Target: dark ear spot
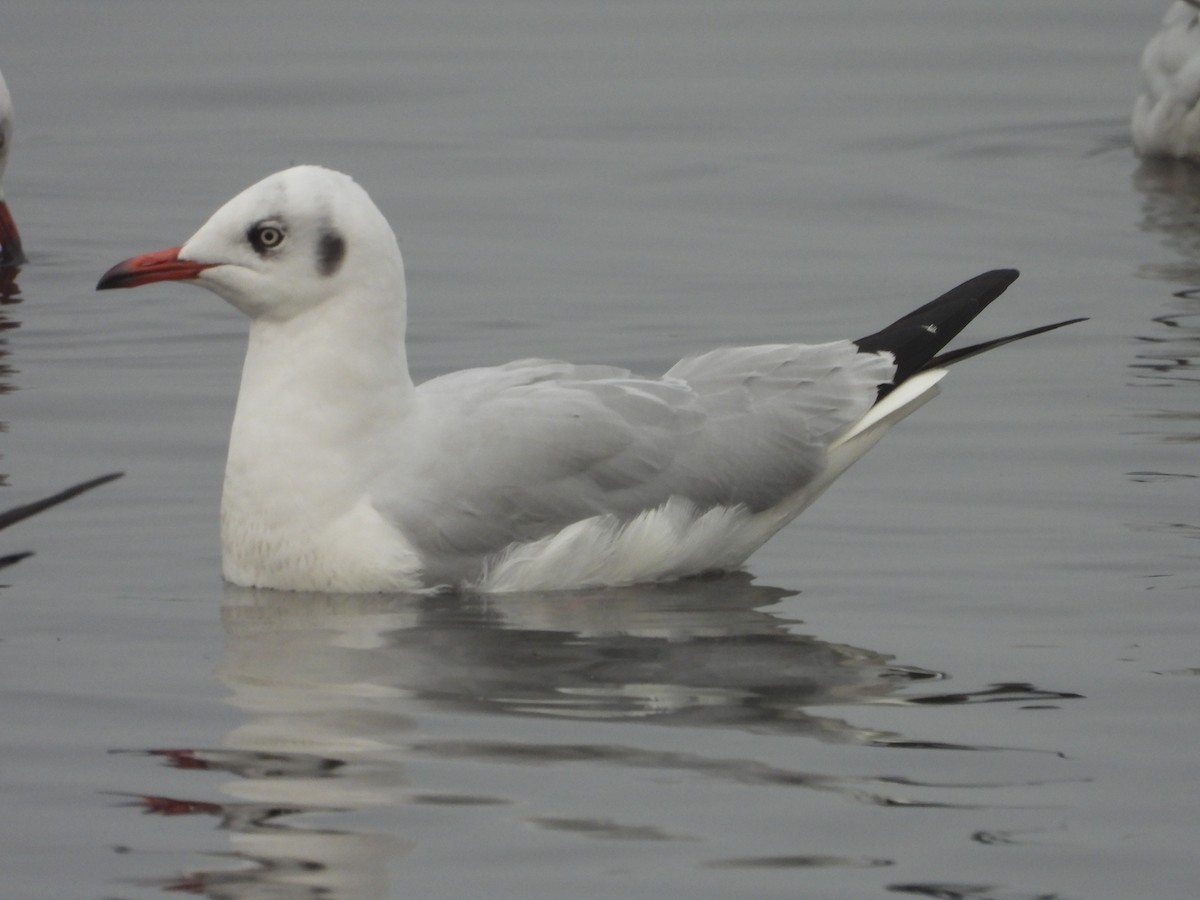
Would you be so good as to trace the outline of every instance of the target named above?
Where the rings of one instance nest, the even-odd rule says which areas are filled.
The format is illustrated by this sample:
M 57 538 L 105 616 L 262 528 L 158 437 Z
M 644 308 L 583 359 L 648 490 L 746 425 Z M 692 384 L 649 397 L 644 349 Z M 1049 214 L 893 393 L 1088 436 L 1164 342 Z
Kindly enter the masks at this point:
M 322 232 L 317 245 L 317 270 L 323 276 L 329 277 L 338 270 L 344 258 L 346 249 L 345 240 L 337 231 L 331 229 Z

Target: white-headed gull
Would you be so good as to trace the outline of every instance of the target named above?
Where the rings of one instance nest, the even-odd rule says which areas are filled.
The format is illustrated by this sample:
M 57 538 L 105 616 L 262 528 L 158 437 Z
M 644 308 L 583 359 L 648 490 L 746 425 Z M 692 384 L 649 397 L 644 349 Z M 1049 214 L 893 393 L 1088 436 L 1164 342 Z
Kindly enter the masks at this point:
M 1161 29 L 1146 45 L 1141 55 L 1142 89 L 1135 102 L 1132 118 L 1132 135 L 1136 152 L 1147 157 L 1172 157 L 1200 161 L 1200 27 L 1200 3 L 1195 0 L 1175 0 L 1164 15 Z
M 5 80 L 0 72 L 0 268 L 17 266 L 25 262 L 19 234 L 6 202 L 2 182 L 4 172 L 6 168 L 12 129 L 12 102 Z
M 269 176 L 228 202 L 184 245 L 127 259 L 102 276 L 98 289 L 191 280 L 217 293 L 252 319 L 227 461 L 221 515 L 224 575 L 237 585 L 337 592 L 411 591 L 446 587 L 486 591 L 551 590 L 651 582 L 740 567 L 752 552 L 801 511 L 896 422 L 931 398 L 947 364 L 1006 342 L 1070 323 L 1062 322 L 938 356 L 943 346 L 1018 276 L 1012 269 L 985 272 L 868 338 L 812 345 L 782 344 L 721 349 L 686 358 L 658 378 L 639 377 L 621 368 L 535 359 L 461 371 L 413 385 L 405 353 L 406 293 L 402 258 L 392 229 L 364 190 L 344 173 L 303 165 Z

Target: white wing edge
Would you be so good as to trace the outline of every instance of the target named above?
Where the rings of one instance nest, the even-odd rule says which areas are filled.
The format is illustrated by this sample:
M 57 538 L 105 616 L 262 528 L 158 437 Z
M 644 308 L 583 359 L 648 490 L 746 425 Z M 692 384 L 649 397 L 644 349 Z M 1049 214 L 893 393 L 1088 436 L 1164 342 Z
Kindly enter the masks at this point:
M 906 417 L 938 394 L 936 387 L 949 371 L 944 368 L 936 368 L 920 372 L 906 380 L 874 406 L 842 435 L 832 442 L 829 448 L 831 452 L 855 439 L 860 435 L 882 426 L 884 431 L 893 424 Z
M 817 478 L 793 497 L 792 501 L 781 504 L 787 518 L 793 517 L 812 503 L 855 462 L 869 451 L 892 426 L 918 409 L 939 394 L 938 384 L 947 373 L 947 369 L 930 369 L 912 376 L 886 396 L 845 432 L 831 443 L 827 449 L 826 467 Z

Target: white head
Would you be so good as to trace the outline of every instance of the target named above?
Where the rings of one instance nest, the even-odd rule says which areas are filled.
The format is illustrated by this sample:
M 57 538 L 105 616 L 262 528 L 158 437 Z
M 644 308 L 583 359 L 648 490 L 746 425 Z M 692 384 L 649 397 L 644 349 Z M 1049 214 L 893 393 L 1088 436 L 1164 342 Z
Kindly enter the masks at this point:
M 347 175 L 317 166 L 297 166 L 269 176 L 227 202 L 184 245 L 132 258 L 113 267 L 99 282 L 98 289 L 135 286 L 157 281 L 188 280 L 208 288 L 257 321 L 287 321 L 336 297 L 367 292 L 404 304 L 403 264 L 392 228 L 364 190 Z

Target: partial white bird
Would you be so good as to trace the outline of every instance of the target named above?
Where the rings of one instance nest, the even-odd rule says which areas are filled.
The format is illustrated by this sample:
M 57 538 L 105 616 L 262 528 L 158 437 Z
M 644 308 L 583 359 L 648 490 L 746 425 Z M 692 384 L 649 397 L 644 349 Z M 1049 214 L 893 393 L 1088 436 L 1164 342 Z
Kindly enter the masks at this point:
M 304 165 L 269 176 L 228 202 L 184 245 L 124 260 L 101 277 L 98 290 L 164 281 L 195 281 L 251 317 L 248 347 L 230 440 L 221 513 L 224 576 L 236 585 L 337 592 L 410 591 L 447 588 L 488 591 L 553 590 L 652 582 L 741 567 L 750 554 L 803 509 L 895 423 L 931 398 L 947 364 L 1067 321 L 937 356 L 946 343 L 1018 276 L 1012 269 L 984 273 L 866 339 L 809 345 L 781 344 L 720 349 L 686 358 L 658 378 L 640 377 L 620 368 L 534 359 L 460 371 L 414 385 L 405 359 L 406 295 L 402 258 L 391 227 L 363 189 L 345 174 Z
M 1146 45 L 1141 55 L 1142 89 L 1135 102 L 1132 118 L 1132 136 L 1136 151 L 1144 157 L 1169 157 L 1200 161 L 1200 0 L 1175 0 L 1168 9 L 1162 21 L 1162 28 Z
M 12 100 L 3 76 L 0 72 L 0 269 L 20 265 L 25 261 L 19 233 L 6 202 L 2 182 L 3 176 L 7 163 L 12 130 Z

